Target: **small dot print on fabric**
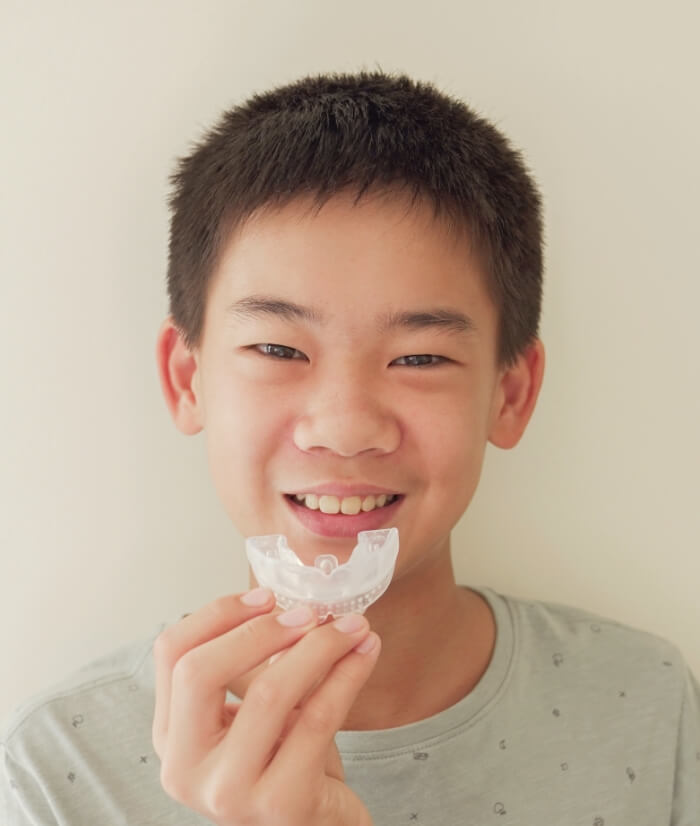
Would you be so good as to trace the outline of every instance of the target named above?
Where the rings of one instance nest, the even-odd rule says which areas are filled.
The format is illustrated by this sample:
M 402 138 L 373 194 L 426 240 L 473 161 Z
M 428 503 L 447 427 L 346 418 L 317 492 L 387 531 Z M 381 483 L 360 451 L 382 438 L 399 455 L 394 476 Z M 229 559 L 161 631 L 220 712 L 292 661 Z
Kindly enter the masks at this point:
M 506 808 L 503 803 L 499 802 L 494 804 L 493 809 L 494 813 L 499 815 L 503 815 L 507 814 Z
M 636 778 L 636 774 L 632 768 L 627 766 L 626 770 L 626 774 L 631 784 L 632 783 L 633 783 Z
M 591 631 L 595 633 L 600 633 L 601 631 L 601 627 L 597 624 L 591 624 L 590 627 Z
M 70 772 L 67 776 L 67 778 L 72 784 L 76 780 L 76 776 L 74 772 Z
M 558 667 L 564 662 L 564 658 L 562 654 L 560 653 L 553 653 L 552 658 L 553 664 L 557 667 Z
M 498 745 L 499 749 L 504 750 L 506 750 L 507 746 L 506 745 L 506 741 L 507 740 L 504 739 L 500 740 Z
M 596 817 L 593 821 L 593 826 L 604 826 L 605 822 L 603 818 L 601 817 Z
M 74 728 L 78 728 L 83 725 L 84 721 L 84 718 L 82 714 L 77 714 L 79 715 L 75 715 L 72 719 L 72 725 Z
M 561 713 L 559 709 L 558 708 L 554 708 L 552 711 L 553 716 L 558 717 L 562 716 L 561 715 Z
M 414 753 L 413 754 L 413 759 L 419 761 L 423 761 L 428 760 L 429 756 L 429 754 L 425 752 L 416 752 Z

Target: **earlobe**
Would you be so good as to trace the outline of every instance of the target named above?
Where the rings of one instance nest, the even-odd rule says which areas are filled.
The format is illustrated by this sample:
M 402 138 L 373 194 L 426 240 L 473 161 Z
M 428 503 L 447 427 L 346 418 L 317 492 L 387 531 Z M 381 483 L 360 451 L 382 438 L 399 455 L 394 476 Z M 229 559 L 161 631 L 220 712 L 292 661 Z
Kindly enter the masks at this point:
M 177 428 L 186 435 L 193 435 L 203 430 L 202 417 L 202 408 L 198 390 L 198 365 L 195 356 L 189 351 L 171 317 L 168 317 L 162 324 L 158 334 L 156 346 L 156 359 L 161 387 L 166 403 Z
M 543 380 L 545 357 L 544 346 L 540 339 L 536 339 L 518 358 L 517 362 L 503 372 L 495 393 L 488 439 L 495 446 L 507 449 L 516 446 L 524 432 L 533 412 Z

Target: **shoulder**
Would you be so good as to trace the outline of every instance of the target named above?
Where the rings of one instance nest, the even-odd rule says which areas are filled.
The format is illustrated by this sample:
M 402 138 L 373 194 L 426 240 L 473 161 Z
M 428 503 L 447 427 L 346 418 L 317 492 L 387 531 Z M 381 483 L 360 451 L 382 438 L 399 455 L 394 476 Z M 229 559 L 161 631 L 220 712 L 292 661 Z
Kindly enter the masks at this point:
M 83 666 L 26 699 L 13 709 L 0 725 L 0 743 L 5 750 L 28 751 L 43 745 L 42 752 L 51 741 L 64 742 L 89 723 L 93 730 L 98 729 L 107 732 L 114 722 L 112 712 L 118 708 L 124 713 L 138 714 L 145 706 L 150 706 L 153 694 L 152 650 L 154 641 L 169 622 L 163 622 L 152 629 L 140 639 L 116 648 L 95 659 L 86 662 Z
M 678 658 L 680 652 L 672 642 L 656 634 L 605 616 L 577 607 L 554 602 L 503 596 L 520 631 L 529 637 L 545 642 L 561 642 L 576 648 L 587 649 L 594 644 L 602 651 L 624 654 L 625 658 L 638 657 L 645 659 L 651 656 L 656 661 L 660 657 Z
M 170 623 L 165 621 L 139 640 L 115 649 L 79 669 L 18 706 L 0 728 L 0 821 L 3 807 L 17 813 L 13 822 L 54 823 L 58 812 L 62 823 L 105 823 L 121 822 L 196 823 L 202 822 L 186 813 L 162 790 L 159 780 L 159 763 L 152 744 L 152 724 L 155 705 L 155 684 L 153 645 L 157 637 Z
M 643 695 L 645 704 L 679 708 L 686 690 L 689 671 L 683 655 L 676 645 L 662 637 L 611 618 L 577 607 L 552 602 L 502 596 L 511 614 L 519 667 L 534 675 L 548 680 L 554 673 L 558 681 L 570 682 L 580 689 L 607 686 L 622 696 Z

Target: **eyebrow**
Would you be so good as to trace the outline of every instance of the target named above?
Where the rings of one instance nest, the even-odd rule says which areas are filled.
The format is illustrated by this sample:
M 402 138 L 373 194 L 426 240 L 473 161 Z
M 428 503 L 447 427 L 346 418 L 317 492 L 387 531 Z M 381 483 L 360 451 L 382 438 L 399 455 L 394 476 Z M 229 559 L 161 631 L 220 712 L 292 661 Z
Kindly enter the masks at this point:
M 252 319 L 264 316 L 272 316 L 291 321 L 299 320 L 317 324 L 325 323 L 322 315 L 314 309 L 302 306 L 290 301 L 270 296 L 254 295 L 237 300 L 226 309 L 226 315 L 242 319 Z
M 383 334 L 395 329 L 423 330 L 432 329 L 460 335 L 476 332 L 478 327 L 470 317 L 453 309 L 441 308 L 432 308 L 423 310 L 388 313 L 380 315 L 378 319 L 379 332 Z M 226 315 L 241 319 L 253 319 L 265 316 L 271 316 L 290 321 L 302 321 L 322 326 L 327 322 L 323 314 L 314 308 L 301 305 L 278 297 L 261 295 L 252 295 L 233 302 L 226 310 Z
M 386 314 L 380 317 L 380 332 L 385 333 L 391 330 L 399 328 L 414 330 L 435 329 L 455 334 L 462 334 L 476 332 L 477 328 L 473 319 L 460 312 L 450 309 L 436 308 L 422 311 L 410 311 Z

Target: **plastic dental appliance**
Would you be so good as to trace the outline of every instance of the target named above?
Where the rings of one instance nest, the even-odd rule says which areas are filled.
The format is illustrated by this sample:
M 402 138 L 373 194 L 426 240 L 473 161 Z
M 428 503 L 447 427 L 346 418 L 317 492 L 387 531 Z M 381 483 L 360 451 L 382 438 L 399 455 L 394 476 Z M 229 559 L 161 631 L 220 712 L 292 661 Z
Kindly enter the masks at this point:
M 322 621 L 331 614 L 336 618 L 349 613 L 362 613 L 386 591 L 392 577 L 399 548 L 398 529 L 390 528 L 371 531 L 362 531 L 357 534 L 357 543 L 347 562 L 340 564 L 334 554 L 317 555 L 313 565 L 305 565 L 288 545 L 286 536 L 277 534 L 251 537 L 246 540 L 246 553 L 259 586 L 271 588 L 280 608 L 287 610 L 300 604 L 308 605 Z

